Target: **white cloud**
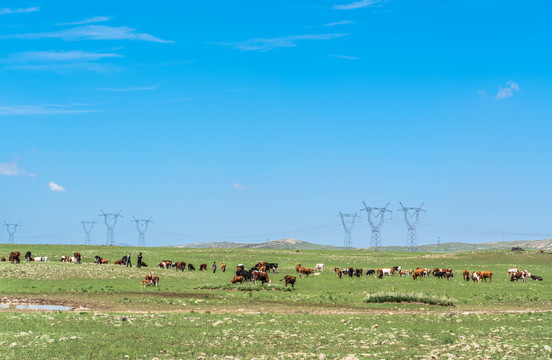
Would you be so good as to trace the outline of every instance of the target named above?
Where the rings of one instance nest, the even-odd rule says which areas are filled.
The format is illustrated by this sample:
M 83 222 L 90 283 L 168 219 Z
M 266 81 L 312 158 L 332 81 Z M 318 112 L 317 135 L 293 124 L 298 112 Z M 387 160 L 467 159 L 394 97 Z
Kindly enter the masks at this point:
M 520 91 L 519 87 L 517 83 L 513 81 L 508 81 L 505 87 L 499 86 L 499 88 L 498 92 L 496 96 L 496 99 L 503 99 L 514 96 L 514 91 Z
M 358 57 L 343 55 L 329 55 L 329 57 L 341 59 L 352 60 L 360 60 L 360 58 Z
M 105 88 L 99 89 L 103 91 L 118 92 L 138 91 L 142 91 L 153 90 L 157 89 L 159 85 L 155 85 L 151 86 L 138 87 L 118 88 Z
M 65 188 L 51 181 L 48 184 L 51 191 L 56 192 L 66 192 Z
M 92 112 L 96 112 L 98 110 L 88 109 L 86 108 L 87 104 L 72 104 L 68 105 L 52 104 L 48 104 L 44 105 L 26 105 L 4 106 L 0 106 L 0 116 L 5 115 L 42 115 L 65 114 L 71 114 Z
M 81 21 L 74 22 L 62 23 L 56 24 L 61 26 L 68 25 L 80 25 L 94 23 L 101 22 L 105 22 L 110 20 L 114 17 L 108 16 L 94 16 L 96 17 L 87 18 Z
M 16 8 L 18 9 L 4 8 L 0 9 L 0 15 L 12 14 L 21 13 L 28 13 L 40 11 L 38 7 L 30 7 L 28 8 Z
M 333 7 L 334 9 L 343 10 L 348 10 L 362 8 L 372 6 L 382 2 L 384 0 L 361 0 L 359 1 L 353 2 L 348 4 L 340 5 L 334 5 Z
M 352 24 L 355 22 L 348 20 L 342 20 L 344 21 L 339 21 L 331 23 L 330 23 L 324 25 L 330 27 L 334 26 L 343 25 Z
M 34 39 L 51 38 L 58 38 L 67 41 L 90 40 L 129 40 L 144 41 L 162 43 L 172 43 L 173 41 L 161 39 L 149 34 L 136 32 L 136 29 L 125 26 L 116 27 L 101 25 L 88 25 L 64 30 L 50 32 L 15 34 L 0 36 L 0 38 Z
M 0 163 L 0 175 L 7 176 L 13 176 L 24 175 L 25 173 L 24 169 L 19 168 L 18 164 L 14 161 L 9 162 L 5 163 Z
M 107 58 L 121 58 L 125 56 L 115 53 L 103 53 L 89 52 L 77 50 L 72 51 L 30 51 L 12 54 L 6 61 L 11 63 L 34 62 L 53 62 L 76 61 L 92 61 Z
M 234 183 L 233 186 L 234 189 L 239 191 L 243 191 L 247 189 L 248 188 L 244 185 L 242 185 L 238 183 Z
M 242 51 L 258 51 L 265 52 L 281 47 L 296 47 L 299 40 L 329 40 L 342 37 L 349 34 L 335 33 L 331 33 L 329 34 L 317 34 L 297 35 L 264 39 L 253 39 L 242 42 L 228 43 L 216 43 L 217 45 L 230 46 Z

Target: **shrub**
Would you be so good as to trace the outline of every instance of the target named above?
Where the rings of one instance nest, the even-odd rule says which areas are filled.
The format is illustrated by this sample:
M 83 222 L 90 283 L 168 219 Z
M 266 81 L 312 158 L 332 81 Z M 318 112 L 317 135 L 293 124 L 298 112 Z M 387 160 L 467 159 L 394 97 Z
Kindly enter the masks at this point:
M 390 292 L 377 292 L 368 294 L 364 300 L 365 303 L 377 303 L 396 302 L 421 303 L 433 305 L 448 306 L 454 306 L 453 300 L 445 296 L 441 296 L 429 295 L 422 293 L 400 293 L 396 291 Z

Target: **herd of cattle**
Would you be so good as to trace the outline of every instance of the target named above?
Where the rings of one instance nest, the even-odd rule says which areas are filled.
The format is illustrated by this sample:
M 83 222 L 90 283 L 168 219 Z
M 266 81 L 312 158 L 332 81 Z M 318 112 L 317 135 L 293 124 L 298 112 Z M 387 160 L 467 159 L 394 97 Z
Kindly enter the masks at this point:
M 400 266 L 388 267 L 390 268 L 367 269 L 348 267 L 344 268 L 334 267 L 334 274 L 341 279 L 344 275 L 349 277 L 374 276 L 381 280 L 386 276 L 393 276 L 397 274 L 401 277 L 406 276 L 412 276 L 413 280 L 422 279 L 432 275 L 437 278 L 450 280 L 454 278 L 453 270 L 449 268 L 418 268 L 410 270 L 403 270 Z M 271 281 L 268 276 L 270 272 L 274 274 L 278 273 L 278 264 L 261 261 L 247 271 L 243 264 L 238 264 L 235 275 L 231 281 L 232 284 L 241 283 L 245 281 L 271 285 Z M 463 280 L 476 282 L 487 281 L 492 282 L 493 273 L 489 271 L 474 271 L 462 270 Z M 527 279 L 542 281 L 542 277 L 532 274 L 528 271 L 511 268 L 506 272 L 511 282 L 521 280 L 525 283 Z M 163 260 L 156 265 L 160 268 L 165 269 L 196 271 L 195 265 L 181 261 Z M 301 263 L 297 263 L 295 269 L 299 277 L 307 277 L 312 274 L 317 275 L 324 271 L 324 264 L 316 264 L 313 268 L 303 267 Z M 81 264 L 82 255 L 76 251 L 72 256 L 62 256 L 59 261 Z M 160 277 L 148 274 L 142 281 L 143 286 L 153 285 L 158 286 Z M 26 261 L 44 262 L 49 261 L 49 257 L 33 257 L 29 250 L 25 255 Z M 13 263 L 20 263 L 20 251 L 15 251 L 10 253 L 8 260 Z M 294 287 L 297 277 L 287 275 L 279 281 L 285 281 L 285 286 L 290 285 Z M 109 260 L 96 255 L 94 263 L 99 264 L 108 264 Z M 121 259 L 114 262 L 115 264 L 126 265 L 131 259 L 125 256 Z M 207 271 L 207 263 L 199 265 L 199 271 Z M 220 266 L 221 271 L 225 273 L 227 265 L 223 262 Z M 141 261 L 141 267 L 148 267 L 145 263 Z M 216 262 L 213 266 L 213 271 L 216 272 Z M 1 257 L 0 261 L 6 261 L 6 257 Z

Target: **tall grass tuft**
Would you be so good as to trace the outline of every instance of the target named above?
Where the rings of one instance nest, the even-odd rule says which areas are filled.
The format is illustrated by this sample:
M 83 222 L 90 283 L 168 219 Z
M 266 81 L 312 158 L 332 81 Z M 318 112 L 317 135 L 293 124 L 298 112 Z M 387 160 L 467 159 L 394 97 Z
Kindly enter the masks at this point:
M 421 303 L 433 305 L 446 306 L 454 306 L 454 300 L 443 295 L 443 296 L 428 295 L 423 293 L 400 293 L 396 291 L 392 291 L 390 292 L 375 292 L 368 294 L 364 300 L 365 303 L 380 303 L 395 302 L 399 303 L 403 302 L 414 303 Z

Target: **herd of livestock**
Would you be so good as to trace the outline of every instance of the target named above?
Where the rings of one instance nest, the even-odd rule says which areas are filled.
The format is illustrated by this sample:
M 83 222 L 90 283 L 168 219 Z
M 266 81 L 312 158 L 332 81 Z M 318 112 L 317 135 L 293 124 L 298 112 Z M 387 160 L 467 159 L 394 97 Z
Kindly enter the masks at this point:
M 348 267 L 344 268 L 334 267 L 334 274 L 340 279 L 346 276 L 351 277 L 372 276 L 382 279 L 386 276 L 411 276 L 413 280 L 421 279 L 432 276 L 439 278 L 450 280 L 454 278 L 453 270 L 449 268 L 418 268 L 410 270 L 405 270 L 398 266 L 387 268 L 367 269 Z M 246 281 L 270 285 L 269 273 L 278 273 L 278 264 L 261 261 L 247 271 L 243 264 L 238 264 L 235 275 L 230 282 L 234 284 Z M 462 270 L 463 280 L 476 282 L 487 281 L 492 282 L 493 273 L 489 271 L 474 271 Z M 521 280 L 525 283 L 527 279 L 542 281 L 542 277 L 532 274 L 528 271 L 512 268 L 507 271 L 507 276 L 512 282 Z M 169 260 L 163 260 L 156 265 L 160 268 L 167 269 L 195 271 L 195 265 L 181 261 L 176 262 Z M 295 269 L 299 277 L 307 277 L 312 274 L 317 275 L 324 271 L 324 264 L 316 264 L 313 268 L 303 267 L 301 263 L 297 263 Z M 59 261 L 81 264 L 82 256 L 78 251 L 71 256 L 62 256 Z M 159 277 L 148 274 L 142 281 L 143 286 L 153 285 L 158 287 Z M 26 261 L 44 262 L 49 261 L 49 257 L 33 257 L 29 250 L 25 255 Z M 8 260 L 13 263 L 20 263 L 20 251 L 15 251 L 10 253 Z M 279 281 L 285 281 L 285 287 L 289 284 L 294 287 L 296 276 L 287 275 Z M 126 265 L 130 264 L 130 254 L 114 262 L 115 264 Z M 95 255 L 95 264 L 108 264 L 109 260 Z M 207 271 L 207 263 L 199 265 L 199 271 Z M 221 271 L 225 273 L 227 265 L 223 262 L 220 266 Z M 140 259 L 139 263 L 143 268 L 148 265 Z M 216 272 L 217 267 L 215 262 L 211 268 Z M 6 261 L 6 257 L 1 257 L 0 261 Z

